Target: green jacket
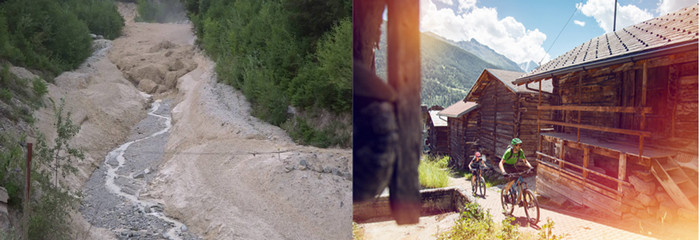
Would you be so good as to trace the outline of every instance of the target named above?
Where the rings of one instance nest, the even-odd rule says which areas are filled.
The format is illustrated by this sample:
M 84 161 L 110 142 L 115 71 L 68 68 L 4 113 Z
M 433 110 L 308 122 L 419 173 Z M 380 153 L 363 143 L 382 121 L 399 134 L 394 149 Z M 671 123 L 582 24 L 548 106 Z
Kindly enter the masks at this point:
M 517 161 L 519 159 L 525 159 L 524 152 L 521 148 L 518 154 L 513 154 L 510 152 L 514 149 L 512 148 L 508 148 L 505 152 L 502 158 L 506 164 L 514 165 Z

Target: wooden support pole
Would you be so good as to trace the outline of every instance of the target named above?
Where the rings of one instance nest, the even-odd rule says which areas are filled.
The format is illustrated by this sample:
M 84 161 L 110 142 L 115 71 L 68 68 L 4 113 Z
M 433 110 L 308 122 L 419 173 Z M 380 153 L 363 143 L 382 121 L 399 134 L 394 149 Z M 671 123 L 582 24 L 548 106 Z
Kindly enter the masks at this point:
M 419 7 L 419 0 L 388 0 L 387 4 L 388 26 L 387 36 L 388 44 L 387 54 L 388 72 L 388 83 L 396 90 L 398 97 L 396 104 L 396 114 L 400 138 L 396 152 L 397 158 L 392 179 L 390 183 L 390 204 L 394 218 L 398 224 L 411 224 L 418 223 L 421 203 L 420 196 L 420 185 L 418 179 L 418 168 L 420 153 L 420 135 L 421 131 L 420 116 L 421 65 L 420 54 Z
M 581 74 L 579 75 L 578 84 L 578 105 L 581 105 L 581 96 L 582 92 L 581 88 L 582 86 L 582 82 L 583 74 Z M 581 111 L 579 110 L 578 109 L 577 114 L 578 119 L 576 123 L 581 124 Z M 580 141 L 580 128 L 577 128 L 577 143 L 581 142 Z
M 560 152 L 559 159 L 564 160 L 565 158 L 565 148 L 566 146 L 564 141 L 560 140 L 557 142 L 559 143 L 561 147 L 560 148 Z M 559 161 L 559 168 L 560 170 L 563 169 L 564 165 L 564 163 L 563 161 Z
M 647 62 L 645 61 L 643 65 L 642 83 L 642 87 L 641 106 L 639 107 L 643 107 L 646 106 L 646 102 L 647 80 L 648 75 L 647 72 Z M 639 158 L 641 159 L 643 155 L 644 136 L 639 136 Z M 640 131 L 644 131 L 645 127 L 645 115 L 644 113 L 640 113 L 641 120 L 640 121 Z
M 538 99 L 537 122 L 537 126 L 538 146 L 538 151 L 542 152 L 542 141 L 540 135 L 541 128 L 540 124 L 541 116 L 541 112 L 539 109 L 539 108 L 542 104 L 541 105 L 542 87 L 542 80 L 541 80 L 537 83 L 539 83 L 538 88 Z
M 582 174 L 584 179 L 587 179 L 589 166 L 590 152 L 590 148 L 588 147 L 584 147 L 583 150 L 584 153 L 583 158 L 583 172 Z
M 618 179 L 619 180 L 623 182 L 625 181 L 626 175 L 627 155 L 623 153 L 621 153 L 619 159 Z M 622 183 L 620 182 L 618 182 L 618 187 L 617 189 L 619 194 L 623 193 L 622 192 Z

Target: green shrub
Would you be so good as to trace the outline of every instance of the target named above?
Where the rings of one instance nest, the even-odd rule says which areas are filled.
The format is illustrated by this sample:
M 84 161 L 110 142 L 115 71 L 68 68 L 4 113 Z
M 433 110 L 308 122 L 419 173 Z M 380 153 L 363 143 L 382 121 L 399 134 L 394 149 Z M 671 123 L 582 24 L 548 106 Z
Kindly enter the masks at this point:
M 124 20 L 119 13 L 114 1 L 94 0 L 71 0 L 66 3 L 67 7 L 75 12 L 75 13 L 80 20 L 86 23 L 91 33 L 101 35 L 107 39 L 115 39 L 121 35 L 121 31 L 124 25 Z
M 460 215 L 460 217 L 455 223 L 451 230 L 448 231 L 439 235 L 437 239 L 452 239 L 456 240 L 477 239 L 495 239 L 496 237 L 495 232 L 496 228 L 494 225 L 490 212 L 483 210 L 478 204 L 470 202 L 466 204 L 464 209 Z
M 137 0 L 137 10 L 138 14 L 135 20 L 137 21 L 150 22 L 157 22 L 161 23 L 174 22 L 186 20 L 185 9 L 180 0 Z
M 352 41 L 351 0 L 320 1 L 316 0 L 253 1 L 241 0 L 236 1 L 214 0 L 186 0 L 185 5 L 193 22 L 202 47 L 217 62 L 216 71 L 218 80 L 241 90 L 251 104 L 252 114 L 277 126 L 285 124 L 285 128 L 297 142 L 323 147 L 332 146 L 350 146 L 350 134 L 337 134 L 350 126 L 346 124 L 316 124 L 319 120 L 309 116 L 291 116 L 286 113 L 290 104 L 303 112 L 327 111 L 341 117 L 350 112 L 352 104 L 352 88 L 351 45 Z
M 8 89 L 2 88 L 4 89 L 0 89 L 0 100 L 1 100 L 7 103 L 10 103 L 10 101 L 12 98 L 12 94 Z
M 561 235 L 557 235 L 552 233 L 554 226 L 555 223 L 550 219 L 552 218 L 547 218 L 547 222 L 543 225 L 538 234 L 539 239 L 546 240 L 559 240 L 565 238 L 568 234 Z
M 57 2 L 49 0 L 9 0 L 0 5 L 0 15 L 6 16 L 10 44 L 20 51 L 4 51 L 1 57 L 9 59 L 13 63 L 41 70 L 47 70 L 55 74 L 77 67 L 91 53 L 90 49 L 91 41 L 86 23 L 79 20 L 74 13 L 65 9 Z
M 352 60 L 351 51 L 347 51 L 352 48 L 352 24 L 349 19 L 345 19 L 320 40 L 316 55 L 319 63 L 311 62 L 302 68 L 296 78 L 293 79 L 289 91 L 292 96 L 292 104 L 300 108 L 316 107 L 325 108 L 337 113 L 350 111 L 352 106 Z
M 33 90 L 37 98 L 41 98 L 42 97 L 47 93 L 48 93 L 48 88 L 46 84 L 43 80 L 39 78 L 35 78 L 32 82 L 33 88 Z
M 429 188 L 439 188 L 448 186 L 449 175 L 448 171 L 438 166 L 437 162 L 426 161 L 425 159 L 420 161 L 418 168 L 419 177 L 419 181 L 422 187 Z

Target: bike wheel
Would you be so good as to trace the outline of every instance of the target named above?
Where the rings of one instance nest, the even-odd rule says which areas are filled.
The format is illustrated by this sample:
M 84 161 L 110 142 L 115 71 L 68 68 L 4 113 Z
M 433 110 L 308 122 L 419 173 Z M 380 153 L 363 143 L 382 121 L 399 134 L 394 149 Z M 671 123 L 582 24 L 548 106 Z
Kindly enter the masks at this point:
M 524 202 L 523 206 L 525 210 L 525 212 L 529 222 L 533 224 L 537 224 L 539 221 L 540 213 L 539 204 L 532 191 L 528 189 L 526 189 L 524 193 Z
M 477 194 L 483 197 L 485 197 L 486 188 L 485 183 L 485 179 L 483 177 L 479 177 L 478 182 L 477 190 Z
M 504 214 L 509 215 L 511 215 L 514 209 L 515 198 L 515 194 L 512 193 L 512 189 L 502 189 L 501 194 L 501 201 L 504 212 Z

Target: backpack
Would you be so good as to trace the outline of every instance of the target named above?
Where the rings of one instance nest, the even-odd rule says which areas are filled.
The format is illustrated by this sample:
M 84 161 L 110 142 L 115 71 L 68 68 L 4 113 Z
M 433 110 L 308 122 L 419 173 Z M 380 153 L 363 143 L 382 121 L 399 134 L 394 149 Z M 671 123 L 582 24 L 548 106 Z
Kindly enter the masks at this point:
M 506 150 L 506 153 L 507 151 L 509 155 L 504 159 L 510 159 L 513 153 L 512 146 L 513 145 L 509 146 Z M 517 153 L 520 154 L 520 153 L 521 152 Z M 517 158 L 516 161 L 518 160 Z M 522 152 L 522 149 L 521 150 Z

